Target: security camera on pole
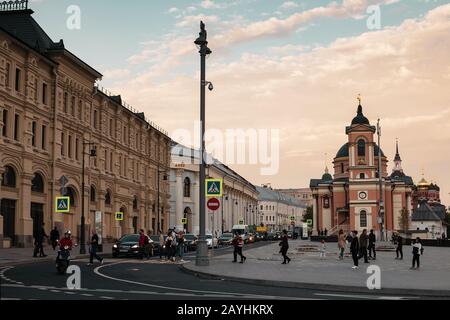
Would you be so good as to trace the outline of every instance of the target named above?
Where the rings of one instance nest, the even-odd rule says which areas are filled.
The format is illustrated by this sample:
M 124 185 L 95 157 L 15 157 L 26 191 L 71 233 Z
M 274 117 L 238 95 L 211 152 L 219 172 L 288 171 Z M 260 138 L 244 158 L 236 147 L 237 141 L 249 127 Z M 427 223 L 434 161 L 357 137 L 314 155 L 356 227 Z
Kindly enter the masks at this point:
M 199 36 L 196 40 L 195 43 L 199 49 L 201 63 L 200 102 L 201 139 L 200 150 L 201 159 L 200 166 L 200 197 L 199 201 L 200 211 L 200 232 L 199 239 L 197 243 L 197 247 L 196 266 L 208 266 L 209 264 L 208 250 L 206 238 L 206 214 L 205 191 L 206 164 L 205 163 L 206 156 L 205 147 L 205 88 L 209 83 L 209 90 L 214 89 L 211 83 L 206 82 L 206 56 L 213 52 L 208 48 L 207 33 L 205 29 L 205 25 L 202 20 L 200 23 L 200 31 Z

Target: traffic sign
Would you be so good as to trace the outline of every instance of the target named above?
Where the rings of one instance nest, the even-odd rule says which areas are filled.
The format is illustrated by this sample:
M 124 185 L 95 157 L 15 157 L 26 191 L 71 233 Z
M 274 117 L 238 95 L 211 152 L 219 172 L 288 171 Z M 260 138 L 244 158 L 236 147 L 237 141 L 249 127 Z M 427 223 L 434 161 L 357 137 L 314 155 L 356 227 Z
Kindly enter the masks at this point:
M 244 225 L 244 220 L 239 220 L 239 225 Z
M 221 179 L 206 179 L 206 197 L 221 197 L 223 194 L 223 180 Z
M 183 218 L 181 222 L 182 225 L 186 225 L 188 223 L 188 219 L 187 218 Z
M 308 226 L 312 226 L 313 224 L 313 220 L 312 219 L 308 219 L 307 222 Z
M 122 212 L 117 212 L 116 211 L 115 216 L 116 221 L 123 221 L 124 219 L 124 213 Z
M 70 212 L 70 197 L 56 197 L 56 202 L 55 206 L 57 214 L 58 213 L 66 213 Z
M 290 217 L 291 221 L 295 221 L 296 220 L 295 216 L 292 216 Z
M 207 205 L 208 209 L 210 209 L 212 211 L 217 211 L 220 207 L 220 201 L 216 198 L 212 198 L 208 200 Z

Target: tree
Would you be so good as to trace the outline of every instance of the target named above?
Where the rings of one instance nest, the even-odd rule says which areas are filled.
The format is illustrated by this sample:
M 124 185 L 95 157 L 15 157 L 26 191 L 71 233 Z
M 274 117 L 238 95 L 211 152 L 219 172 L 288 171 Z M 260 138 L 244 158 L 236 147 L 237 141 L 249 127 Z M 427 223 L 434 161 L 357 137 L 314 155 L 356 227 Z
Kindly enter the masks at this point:
M 409 230 L 409 226 L 410 222 L 409 217 L 409 211 L 404 207 L 401 211 L 401 213 L 398 219 L 399 220 L 399 224 L 401 228 L 404 233 Z
M 313 206 L 309 206 L 306 208 L 306 212 L 303 217 L 303 222 L 307 222 L 307 220 L 313 220 Z

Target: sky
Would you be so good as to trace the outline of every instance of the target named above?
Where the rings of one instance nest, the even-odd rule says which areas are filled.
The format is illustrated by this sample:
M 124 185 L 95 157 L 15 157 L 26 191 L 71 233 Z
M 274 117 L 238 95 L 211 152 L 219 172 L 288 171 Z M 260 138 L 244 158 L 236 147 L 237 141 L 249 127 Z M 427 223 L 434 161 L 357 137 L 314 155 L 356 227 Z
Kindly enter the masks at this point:
M 382 128 L 382 148 L 388 157 L 391 171 L 395 152 L 395 142 L 398 138 L 405 172 L 417 182 L 423 177 L 440 185 L 443 203 L 450 206 L 450 1 L 438 0 L 297 0 L 293 1 L 273 0 L 179 0 L 175 1 L 149 0 L 110 1 L 104 0 L 32 0 L 31 6 L 35 12 L 34 16 L 55 42 L 62 38 L 68 49 L 104 75 L 100 85 L 117 94 L 171 134 L 180 129 L 193 130 L 193 124 L 199 117 L 199 55 L 193 42 L 198 35 L 200 19 L 205 22 L 208 33 L 209 46 L 214 53 L 207 58 L 207 79 L 214 83 L 214 91 L 207 93 L 207 128 L 224 131 L 228 129 L 274 129 L 280 132 L 280 169 L 275 175 L 261 175 L 261 165 L 246 164 L 230 166 L 254 184 L 271 183 L 273 187 L 287 188 L 308 187 L 310 178 L 321 178 L 325 165 L 331 168 L 333 156 L 347 140 L 345 129 L 357 112 L 357 95 L 361 94 L 364 113 L 373 126 L 380 117 Z M 71 4 L 80 8 L 80 29 L 67 29 L 67 9 Z

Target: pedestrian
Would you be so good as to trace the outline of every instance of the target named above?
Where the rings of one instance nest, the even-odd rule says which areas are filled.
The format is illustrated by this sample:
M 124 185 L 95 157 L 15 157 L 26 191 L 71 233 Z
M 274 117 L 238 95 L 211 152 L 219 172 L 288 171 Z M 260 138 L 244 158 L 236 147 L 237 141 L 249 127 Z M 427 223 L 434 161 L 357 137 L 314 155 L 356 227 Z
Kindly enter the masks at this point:
M 45 223 L 42 223 L 42 225 L 40 229 L 38 229 L 34 237 L 35 237 L 35 245 L 33 257 L 37 257 L 38 252 L 39 254 L 39 256 L 42 257 L 47 257 L 44 252 L 43 249 L 43 244 L 44 238 L 49 238 L 44 229 Z
M 368 258 L 367 252 L 368 240 L 367 229 L 364 229 L 360 237 L 359 242 L 360 252 L 359 259 L 363 258 L 364 256 L 364 263 L 369 263 Z
M 352 256 L 354 264 L 355 265 L 351 268 L 354 269 L 359 269 L 359 265 L 358 267 L 359 261 L 359 256 L 358 258 L 359 252 L 359 243 L 357 235 L 359 233 L 355 230 L 353 231 L 352 232 L 352 237 L 350 249 Z
M 172 235 L 172 244 L 170 249 L 171 251 L 171 256 L 174 263 L 176 260 L 177 242 L 177 235 L 175 227 L 172 230 L 171 237 Z
M 99 247 L 99 238 L 95 230 L 92 231 L 92 236 L 91 238 L 89 252 L 90 250 L 90 262 L 88 263 L 88 267 L 89 266 L 93 264 L 93 260 L 94 258 L 98 260 L 102 266 L 103 262 L 103 258 L 99 257 L 97 254 Z
M 421 240 L 418 236 L 412 244 L 413 252 L 412 250 L 413 257 L 411 270 L 412 269 L 419 269 L 420 267 L 420 256 L 423 255 L 423 247 L 421 243 Z M 417 264 L 417 268 L 416 268 L 416 264 Z
M 442 240 L 446 240 L 446 238 L 447 240 L 446 235 L 444 231 L 442 234 Z
M 142 261 L 145 257 L 148 261 L 150 257 L 150 246 L 151 246 L 149 237 L 146 235 L 144 230 L 142 228 L 139 232 L 139 256 Z
M 178 255 L 181 259 L 179 260 L 182 262 L 184 262 L 183 257 L 184 257 L 185 243 L 184 232 L 182 231 L 180 231 L 178 235 L 177 244 Z
M 326 244 L 324 239 L 322 239 L 320 249 L 320 257 L 321 259 L 325 259 L 326 257 Z
M 400 234 L 396 233 L 396 237 L 395 235 L 396 241 L 396 257 L 395 259 L 399 260 L 403 260 L 403 239 Z
M 56 226 L 55 226 L 53 230 L 51 231 L 50 235 L 50 239 L 52 246 L 52 247 L 55 252 L 56 247 L 57 247 L 60 236 L 59 232 Z
M 327 237 L 328 231 L 326 227 L 324 231 L 324 236 Z
M 164 235 L 161 230 L 158 231 L 159 235 L 159 250 L 160 258 L 161 260 L 164 253 L 165 255 L 165 242 Z
M 344 255 L 346 244 L 346 238 L 343 230 L 341 229 L 339 232 L 338 243 L 339 255 L 339 259 L 342 260 L 344 259 Z
M 244 241 L 241 235 L 237 233 L 236 233 L 232 243 L 234 247 L 233 255 L 234 257 L 233 263 L 236 263 L 237 261 L 237 256 L 238 254 L 241 258 L 241 262 L 239 263 L 244 263 L 244 262 L 246 259 L 245 255 L 244 257 L 242 252 L 244 244 Z
M 172 236 L 172 232 L 169 232 L 165 242 L 166 256 L 167 260 L 172 260 L 172 253 L 173 255 L 172 248 L 173 239 Z
M 377 260 L 376 259 L 376 237 L 373 229 L 371 229 L 369 235 L 369 242 L 368 249 L 369 259 Z M 372 255 L 372 251 L 373 253 L 373 258 Z
M 279 244 L 280 248 L 280 252 L 282 255 L 284 260 L 282 264 L 290 263 L 291 259 L 287 256 L 288 248 L 289 250 L 288 237 L 287 230 L 283 230 L 282 234 L 281 241 Z

